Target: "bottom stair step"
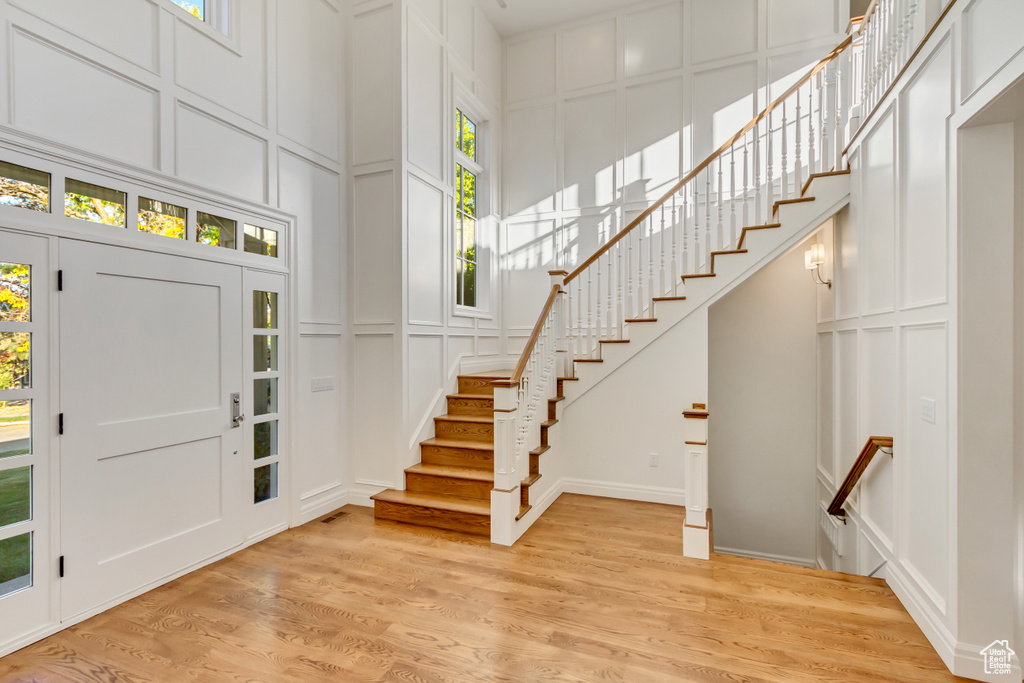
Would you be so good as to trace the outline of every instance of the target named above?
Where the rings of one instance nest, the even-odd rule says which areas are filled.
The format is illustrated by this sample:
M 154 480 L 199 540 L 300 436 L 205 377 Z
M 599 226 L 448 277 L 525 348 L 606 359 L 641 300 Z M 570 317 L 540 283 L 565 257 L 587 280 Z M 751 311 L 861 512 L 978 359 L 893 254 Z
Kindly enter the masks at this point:
M 375 506 L 375 518 L 457 531 L 486 536 L 490 536 L 490 505 L 489 501 L 432 493 L 413 491 L 401 491 L 389 489 L 371 497 Z

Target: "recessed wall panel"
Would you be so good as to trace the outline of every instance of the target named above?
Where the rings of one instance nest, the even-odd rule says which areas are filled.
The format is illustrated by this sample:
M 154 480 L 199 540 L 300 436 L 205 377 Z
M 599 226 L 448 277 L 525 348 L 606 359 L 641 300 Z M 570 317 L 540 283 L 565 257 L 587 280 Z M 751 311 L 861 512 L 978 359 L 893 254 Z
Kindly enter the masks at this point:
M 836 411 L 836 468 L 835 477 L 837 482 L 841 482 L 850 470 L 856 459 L 863 444 L 859 444 L 858 414 L 858 334 L 856 330 L 839 332 L 836 336 L 836 380 L 838 384 Z
M 816 0 L 815 4 L 827 7 L 826 11 L 808 12 L 807 3 L 790 0 L 768 0 L 767 10 L 768 16 L 768 46 L 772 48 L 825 38 L 845 28 L 838 25 L 838 11 L 840 3 L 836 0 Z
M 835 482 L 834 435 L 834 374 L 833 370 L 834 338 L 832 332 L 826 332 L 818 335 L 818 349 L 817 353 L 818 371 L 818 460 L 818 466 L 830 478 Z
M 947 296 L 947 255 L 948 233 L 947 202 L 947 140 L 946 119 L 951 112 L 951 75 L 950 44 L 946 43 L 931 59 L 927 67 L 904 94 L 904 107 L 901 119 L 901 128 L 905 152 L 903 158 L 905 197 L 903 208 L 901 288 L 903 307 L 944 302 Z
M 448 0 L 448 42 L 453 54 L 471 69 L 475 68 L 474 54 L 475 33 L 474 29 L 475 23 L 476 7 L 472 0 Z
M 977 89 L 1024 46 L 1024 3 L 1013 0 L 979 0 L 970 5 L 965 11 L 964 33 L 965 57 L 965 96 Z
M 396 411 L 394 339 L 392 335 L 355 335 L 353 345 L 353 386 L 351 396 L 358 397 L 353 406 L 353 419 L 358 428 L 353 431 L 354 458 L 353 469 L 356 482 L 369 482 L 373 484 L 391 484 L 396 472 L 394 458 L 397 421 Z
M 862 174 L 863 182 L 863 225 L 871 228 L 860 232 L 863 255 L 861 262 L 861 282 L 863 294 L 862 310 L 865 314 L 889 311 L 893 309 L 895 269 L 895 176 L 894 153 L 895 148 L 893 119 L 891 111 L 883 117 L 864 143 Z
M 606 206 L 611 205 L 615 199 L 615 168 L 618 135 L 616 124 L 616 96 L 614 92 L 606 92 L 566 101 L 564 117 L 564 174 L 563 209 Z
M 693 44 L 694 63 L 698 63 L 736 56 L 757 50 L 757 16 L 758 4 L 757 0 L 717 0 L 713 2 L 692 2 Z
M 411 19 L 408 28 L 408 134 L 409 160 L 437 179 L 442 179 L 444 127 L 442 123 L 446 118 L 442 109 L 442 95 L 445 90 L 443 80 L 443 51 L 441 46 L 425 27 L 417 19 Z
M 506 165 L 509 215 L 553 210 L 555 206 L 556 182 L 556 109 L 552 104 L 511 111 L 507 114 L 508 160 Z
M 898 413 L 897 396 L 896 345 L 892 328 L 864 330 L 861 336 L 861 436 L 864 441 L 870 436 L 894 436 L 897 432 Z M 860 489 L 863 515 L 891 546 L 893 536 L 894 464 L 891 457 L 884 453 L 878 453 L 865 473 Z
M 174 28 L 175 83 L 256 123 L 266 125 L 266 43 L 265 0 L 248 0 L 235 6 L 239 10 L 237 25 L 240 35 L 237 39 L 237 52 L 207 34 L 207 29 L 186 16 L 176 16 Z
M 474 340 L 473 336 L 467 335 L 448 335 L 448 363 L 447 368 L 449 373 L 456 370 L 456 365 L 464 358 L 468 358 L 474 356 Z
M 835 300 L 835 319 L 848 318 L 857 315 L 859 303 L 859 265 L 860 257 L 858 228 L 864 209 L 861 197 L 863 179 L 858 156 L 850 159 L 852 173 L 850 187 L 851 196 L 848 210 L 840 211 L 835 218 L 835 251 L 833 259 L 835 264 L 833 288 Z
M 670 79 L 628 88 L 626 95 L 626 158 L 624 164 L 624 175 L 625 193 L 627 200 L 638 201 L 663 194 L 668 184 L 678 180 L 680 173 L 680 142 L 684 126 L 683 101 L 683 85 L 681 79 Z
M 177 134 L 176 139 L 176 170 L 178 175 L 184 179 L 259 202 L 266 202 L 267 154 L 267 142 L 219 119 L 179 102 L 176 113 Z
M 299 497 L 335 485 L 343 485 L 346 465 L 343 427 L 343 401 L 347 388 L 343 382 L 341 363 L 343 356 L 342 338 L 338 336 L 304 336 L 299 337 L 298 370 L 298 392 L 296 409 L 293 413 L 296 451 L 292 459 Z M 334 379 L 334 390 L 311 392 L 311 385 L 313 378 L 326 378 Z
M 905 399 L 903 405 L 904 441 L 896 446 L 903 468 L 900 479 L 900 514 L 905 525 L 900 534 L 901 559 L 908 563 L 934 591 L 933 597 L 941 608 L 949 587 L 948 565 L 949 557 L 949 505 L 948 382 L 947 333 L 945 325 L 909 327 L 903 330 L 902 360 Z
M 339 160 L 341 111 L 342 65 L 342 46 L 338 45 L 337 36 L 341 33 L 343 24 L 338 12 L 323 2 L 277 3 L 277 78 L 278 101 L 277 108 L 279 133 L 334 160 Z
M 550 220 L 532 222 L 508 223 L 505 230 L 506 242 L 506 297 L 505 308 L 508 328 L 531 330 L 550 290 L 550 279 L 546 272 L 553 268 L 553 250 L 555 221 Z
M 692 143 L 694 165 L 701 162 L 712 152 L 749 122 L 755 113 L 756 104 L 754 94 L 757 87 L 757 65 L 754 61 L 700 72 L 694 75 Z
M 681 67 L 683 63 L 683 3 L 673 3 L 627 14 L 625 18 L 625 73 L 627 77 L 639 76 Z
M 396 263 L 395 187 L 393 173 L 389 171 L 355 178 L 353 196 L 354 207 L 353 248 L 358 257 L 353 260 L 354 319 L 356 323 L 395 323 L 396 286 L 399 276 Z
M 410 174 L 408 185 L 408 290 L 409 324 L 423 324 L 442 325 L 444 314 L 444 281 L 443 276 L 446 259 L 443 249 L 446 242 L 444 227 L 444 193 Z
M 551 95 L 555 93 L 555 34 L 540 36 L 526 41 L 507 44 L 507 97 L 509 102 L 513 102 Z
M 409 380 L 407 403 L 411 425 L 418 425 L 423 421 L 444 386 L 443 370 L 444 366 L 443 347 L 444 337 L 440 335 L 410 335 L 407 340 L 409 364 L 408 368 Z
M 298 259 L 299 318 L 300 322 L 343 323 L 342 279 L 344 270 L 342 262 L 342 247 L 344 239 L 340 217 L 341 190 L 340 177 L 334 172 L 287 152 L 281 152 L 279 159 L 279 204 L 282 209 L 297 216 L 296 222 Z
M 562 52 L 562 60 L 565 86 L 566 90 L 584 88 L 613 82 L 616 77 L 616 59 L 617 55 L 616 24 L 614 18 L 568 30 L 563 33 Z
M 37 0 L 15 0 L 11 4 L 39 17 L 79 37 L 88 42 L 144 68 L 154 71 L 158 70 L 159 44 L 159 5 L 151 0 L 74 0 L 67 2 L 41 2 Z M 125 35 L 133 36 L 133 40 L 124 40 Z M 117 21 L 109 21 L 112 16 L 117 17 Z
M 351 86 L 352 146 L 353 163 L 357 165 L 394 159 L 395 112 L 394 107 L 396 77 L 394 59 L 393 8 L 389 6 L 352 18 L 350 64 L 359 63 L 359 68 L 350 69 Z
M 158 162 L 159 96 L 156 91 L 48 42 L 14 29 L 11 38 L 11 89 L 13 122 L 16 127 L 57 140 L 150 168 L 156 167 Z M 60 84 L 75 84 L 75 87 L 56 87 Z

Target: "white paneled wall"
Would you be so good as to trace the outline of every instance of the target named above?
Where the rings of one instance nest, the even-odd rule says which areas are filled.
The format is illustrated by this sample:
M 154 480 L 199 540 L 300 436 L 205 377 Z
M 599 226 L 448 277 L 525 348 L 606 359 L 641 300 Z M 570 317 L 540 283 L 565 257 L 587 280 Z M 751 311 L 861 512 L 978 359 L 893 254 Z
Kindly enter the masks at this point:
M 505 125 L 503 273 L 508 314 L 505 348 L 511 354 L 522 344 L 543 305 L 548 270 L 557 266 L 571 269 L 689 169 L 750 120 L 768 101 L 764 90 L 775 80 L 804 70 L 839 42 L 848 16 L 848 0 L 735 0 L 708 2 L 701 0 L 660 0 L 629 5 L 618 11 L 505 40 Z
M 977 0 L 955 4 L 921 54 L 860 130 L 850 149 L 851 207 L 835 217 L 832 289 L 819 288 L 818 316 L 819 422 L 819 502 L 827 505 L 869 435 L 895 437 L 894 457 L 877 455 L 847 506 L 849 522 L 842 530 L 842 556 L 822 533 L 818 534 L 818 562 L 828 568 L 883 575 L 954 673 L 986 681 L 979 651 L 994 639 L 1020 637 L 1020 619 L 1013 613 L 1024 597 L 1007 544 L 1021 543 L 1013 521 L 1016 492 L 995 471 L 1021 478 L 1009 454 L 1013 440 L 1020 444 L 1020 427 L 1011 416 L 1011 319 L 1023 298 L 1013 275 L 1013 201 L 1017 207 L 1019 240 L 1020 198 L 1013 199 L 1021 163 L 1013 164 L 1014 125 L 1020 118 L 1020 92 L 979 122 L 972 120 L 1024 72 L 1024 14 L 1021 3 L 1010 0 Z M 921 3 L 932 21 L 945 3 Z M 1016 397 L 1022 396 L 1018 374 Z
M 355 492 L 361 501 L 385 487 L 404 487 L 403 469 L 419 459 L 418 442 L 433 435 L 432 417 L 445 411 L 445 394 L 453 392 L 459 368 L 496 366 L 500 356 L 500 314 L 496 254 L 501 142 L 501 40 L 472 0 L 370 0 L 352 3 L 350 67 L 352 210 L 353 219 L 351 280 L 354 343 L 353 417 L 365 432 L 355 435 L 353 469 Z M 454 107 L 471 110 L 478 129 L 480 159 L 488 171 L 481 179 L 478 216 L 479 310 L 456 310 L 454 284 Z
M 0 54 L 0 134 L 31 144 L 33 140 L 88 155 L 91 163 L 150 182 L 164 174 L 228 202 L 250 202 L 279 208 L 295 216 L 298 357 L 293 432 L 297 436 L 292 455 L 292 522 L 302 522 L 342 503 L 349 484 L 347 459 L 347 301 L 343 295 L 346 240 L 344 58 L 347 19 L 341 0 L 233 0 L 226 35 L 191 17 L 169 0 L 8 0 L 0 4 L 3 25 Z M 332 378 L 333 390 L 311 393 L 311 378 Z

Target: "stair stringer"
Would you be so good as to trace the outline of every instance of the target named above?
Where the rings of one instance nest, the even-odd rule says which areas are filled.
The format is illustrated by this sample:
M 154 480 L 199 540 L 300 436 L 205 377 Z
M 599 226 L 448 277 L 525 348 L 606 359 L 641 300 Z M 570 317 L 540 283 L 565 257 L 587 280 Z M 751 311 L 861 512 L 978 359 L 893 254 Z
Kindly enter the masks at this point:
M 814 201 L 779 205 L 776 221 L 781 225 L 777 228 L 748 231 L 744 243 L 745 254 L 730 254 L 715 260 L 715 277 L 703 277 L 686 280 L 684 300 L 651 302 L 647 315 L 658 319 L 653 322 L 627 323 L 624 336 L 629 339 L 629 344 L 601 344 L 601 363 L 575 363 L 577 382 L 566 383 L 563 410 L 602 382 L 651 344 L 693 313 L 706 309 L 792 247 L 849 204 L 850 174 L 815 177 L 807 193 L 814 196 Z

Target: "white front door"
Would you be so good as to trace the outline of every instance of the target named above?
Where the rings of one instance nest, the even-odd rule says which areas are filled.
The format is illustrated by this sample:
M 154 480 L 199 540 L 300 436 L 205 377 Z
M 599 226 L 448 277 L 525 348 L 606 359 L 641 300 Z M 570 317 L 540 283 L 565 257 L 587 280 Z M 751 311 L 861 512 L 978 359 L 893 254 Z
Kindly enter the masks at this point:
M 51 264 L 47 238 L 0 230 L 0 643 L 9 643 L 19 637 L 26 641 L 52 621 L 53 578 L 56 572 L 51 550 L 50 446 L 57 427 L 50 406 L 51 383 L 50 302 L 55 290 L 55 269 Z
M 63 289 L 60 295 L 60 410 L 64 418 L 61 440 L 61 552 L 64 557 L 61 606 L 63 620 L 97 610 L 244 542 L 245 512 L 252 504 L 251 456 L 243 454 L 243 428 L 232 419 L 232 394 L 243 394 L 242 272 L 239 267 L 70 240 L 60 240 Z M 243 395 L 239 410 L 247 412 Z

